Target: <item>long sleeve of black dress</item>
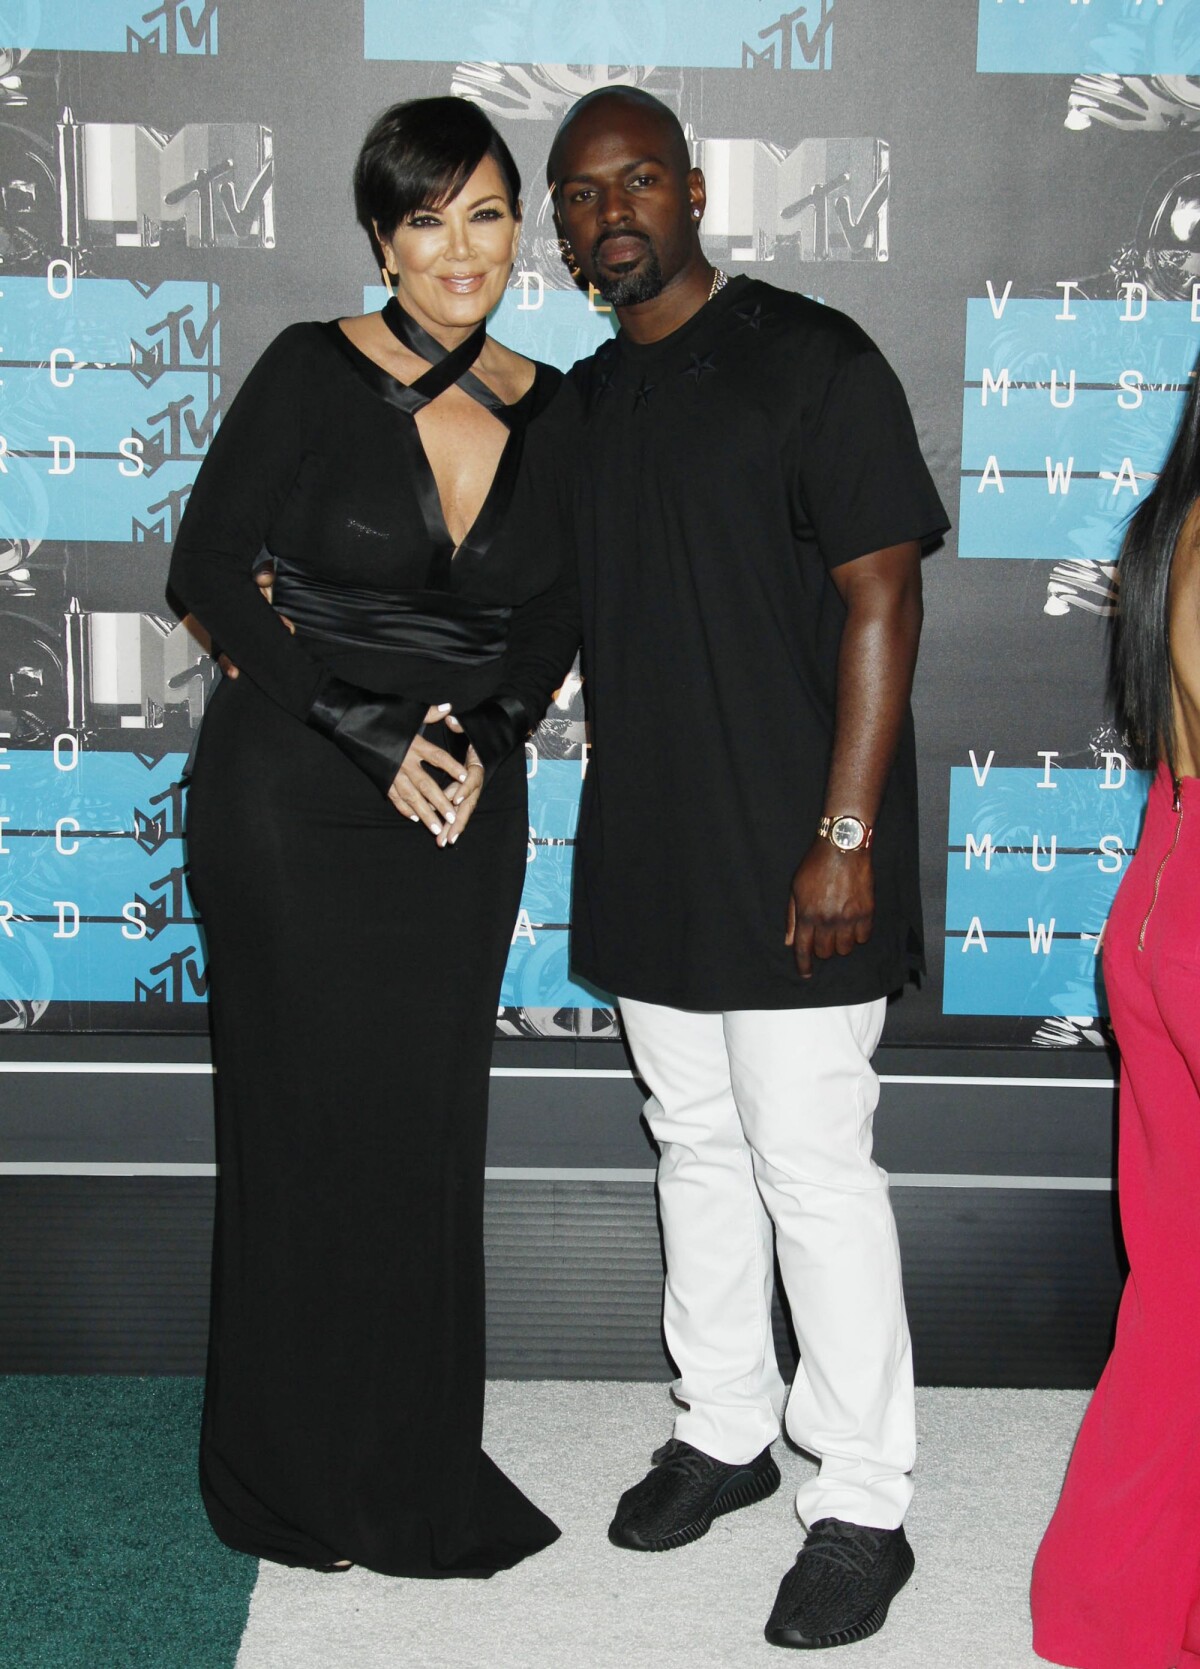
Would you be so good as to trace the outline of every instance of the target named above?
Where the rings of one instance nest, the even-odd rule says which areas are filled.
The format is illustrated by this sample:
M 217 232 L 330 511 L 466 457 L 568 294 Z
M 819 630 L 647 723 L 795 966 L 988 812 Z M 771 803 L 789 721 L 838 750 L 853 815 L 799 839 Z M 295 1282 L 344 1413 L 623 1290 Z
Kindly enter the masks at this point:
M 174 549 L 168 586 L 236 665 L 290 713 L 325 733 L 386 792 L 424 718 L 424 704 L 402 696 L 377 694 L 354 687 L 322 667 L 265 603 L 252 573 L 261 554 L 271 550 L 272 530 L 294 489 L 305 460 L 313 455 L 309 440 L 318 420 L 319 365 L 314 369 L 310 326 L 291 326 L 274 341 L 250 373 L 218 429 L 189 500 Z

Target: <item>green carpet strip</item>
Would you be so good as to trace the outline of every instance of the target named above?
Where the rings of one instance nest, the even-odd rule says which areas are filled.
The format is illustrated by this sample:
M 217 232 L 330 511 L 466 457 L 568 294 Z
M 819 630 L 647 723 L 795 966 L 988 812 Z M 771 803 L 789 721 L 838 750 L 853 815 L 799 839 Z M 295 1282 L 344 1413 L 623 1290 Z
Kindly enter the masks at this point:
M 196 1448 L 201 1395 L 199 1380 L 0 1376 L 0 1517 L 6 1552 L 0 1570 L 0 1654 L 6 1669 L 231 1669 L 235 1662 L 257 1573 L 257 1562 L 223 1548 L 208 1528 L 196 1482 Z

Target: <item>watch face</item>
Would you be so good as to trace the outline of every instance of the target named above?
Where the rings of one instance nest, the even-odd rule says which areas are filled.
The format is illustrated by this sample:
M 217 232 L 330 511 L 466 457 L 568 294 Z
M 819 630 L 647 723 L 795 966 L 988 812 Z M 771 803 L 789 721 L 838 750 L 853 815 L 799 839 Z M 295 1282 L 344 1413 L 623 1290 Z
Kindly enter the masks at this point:
M 835 846 L 842 850 L 855 850 L 863 843 L 865 836 L 865 827 L 858 819 L 848 816 L 838 817 L 833 823 L 830 832 L 830 839 Z

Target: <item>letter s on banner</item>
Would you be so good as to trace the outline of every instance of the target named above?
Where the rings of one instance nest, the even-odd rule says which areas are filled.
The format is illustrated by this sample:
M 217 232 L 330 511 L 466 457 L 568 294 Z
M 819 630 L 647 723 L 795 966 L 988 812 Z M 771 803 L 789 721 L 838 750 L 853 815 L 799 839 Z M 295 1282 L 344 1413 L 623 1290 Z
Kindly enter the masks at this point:
M 147 929 L 145 921 L 146 906 L 141 900 L 124 903 L 121 914 L 126 924 L 121 927 L 122 936 L 129 940 L 139 940 L 147 936 Z

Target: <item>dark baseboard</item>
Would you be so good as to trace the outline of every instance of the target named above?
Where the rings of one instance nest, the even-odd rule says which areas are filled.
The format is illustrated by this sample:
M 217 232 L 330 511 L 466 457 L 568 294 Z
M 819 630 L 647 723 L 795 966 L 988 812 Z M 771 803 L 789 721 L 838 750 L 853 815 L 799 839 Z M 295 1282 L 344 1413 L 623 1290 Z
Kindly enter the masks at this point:
M 203 1372 L 213 1184 L 208 1178 L 0 1176 L 0 1372 L 188 1374 Z M 894 1189 L 919 1382 L 926 1384 L 1090 1387 L 1107 1355 L 1120 1279 L 1109 1193 L 1059 1190 L 904 1186 Z M 665 1380 L 670 1374 L 660 1332 L 661 1254 L 652 1188 L 648 1181 L 490 1180 L 487 1207 L 489 1373 L 494 1377 Z M 794 1361 L 783 1316 L 776 1312 L 776 1332 L 785 1366 Z

